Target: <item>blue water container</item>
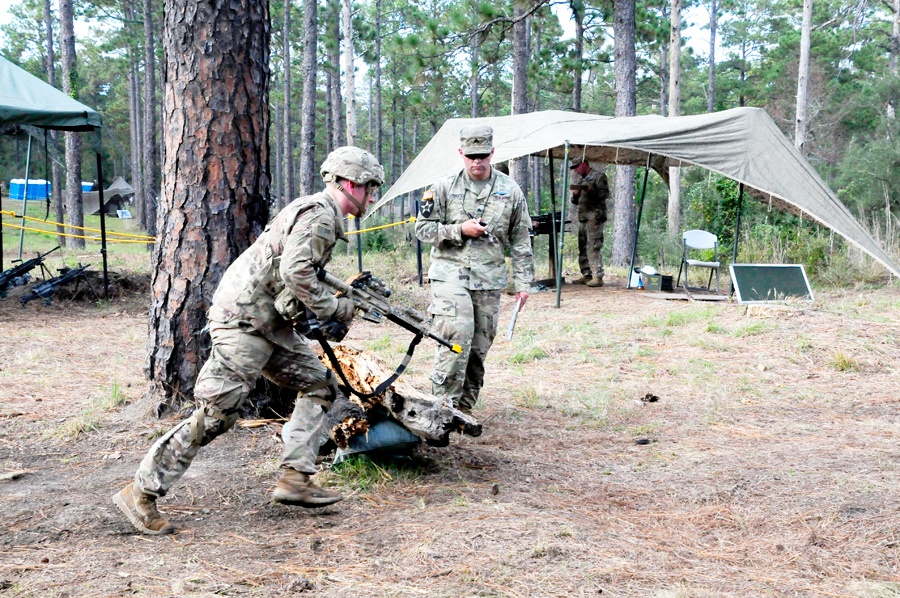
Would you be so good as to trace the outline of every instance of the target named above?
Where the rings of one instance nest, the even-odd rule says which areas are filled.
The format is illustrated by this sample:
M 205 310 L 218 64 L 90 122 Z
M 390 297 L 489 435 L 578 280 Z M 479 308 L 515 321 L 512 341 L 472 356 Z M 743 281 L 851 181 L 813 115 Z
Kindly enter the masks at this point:
M 45 199 L 50 195 L 51 189 L 51 185 L 48 181 L 41 179 L 28 179 L 27 192 L 27 200 L 41 200 Z M 9 187 L 10 191 L 9 193 L 10 199 L 25 199 L 26 183 L 25 179 L 11 179 Z
M 82 192 L 89 192 L 92 190 L 93 186 L 93 182 L 87 182 L 83 181 L 81 182 Z

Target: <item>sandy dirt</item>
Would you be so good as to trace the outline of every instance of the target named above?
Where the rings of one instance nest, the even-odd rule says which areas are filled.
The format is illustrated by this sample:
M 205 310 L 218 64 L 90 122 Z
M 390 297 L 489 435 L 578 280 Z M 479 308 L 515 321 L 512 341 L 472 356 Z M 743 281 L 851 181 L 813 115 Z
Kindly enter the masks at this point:
M 555 290 L 534 294 L 519 319 L 512 342 L 504 340 L 513 297 L 504 296 L 500 331 L 488 364 L 488 381 L 475 414 L 486 428 L 481 438 L 454 436 L 448 448 L 423 447 L 415 463 L 386 465 L 365 483 L 346 472 L 322 472 L 320 483 L 343 488 L 349 499 L 325 509 L 307 510 L 270 504 L 280 447 L 278 422 L 236 429 L 204 449 L 185 477 L 159 505 L 181 530 L 172 536 L 150 537 L 137 534 L 109 500 L 130 478 L 153 437 L 174 423 L 151 418 L 142 370 L 146 351 L 146 297 L 138 292 L 116 298 L 108 308 L 66 298 L 22 307 L 13 295 L 0 301 L 0 595 L 18 596 L 556 596 L 898 596 L 900 588 L 900 289 L 818 292 L 816 303 L 766 307 L 662 299 L 656 294 L 625 290 L 623 279 L 601 289 L 565 286 L 557 309 Z M 353 327 L 347 341 L 397 363 L 409 340 L 401 330 L 365 324 Z M 432 348 L 422 344 L 405 379 L 427 391 Z

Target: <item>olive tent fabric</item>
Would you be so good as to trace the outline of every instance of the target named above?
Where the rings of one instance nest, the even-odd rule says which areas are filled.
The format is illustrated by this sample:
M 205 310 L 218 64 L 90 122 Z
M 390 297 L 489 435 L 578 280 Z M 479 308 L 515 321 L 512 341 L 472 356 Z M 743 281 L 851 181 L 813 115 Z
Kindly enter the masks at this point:
M 102 126 L 100 115 L 94 110 L 69 97 L 64 93 L 34 76 L 0 56 L 0 125 L 28 125 L 50 129 L 73 131 L 90 131 Z
M 494 131 L 494 163 L 529 155 L 563 157 L 567 141 L 571 157 L 606 163 L 644 165 L 651 155 L 651 166 L 666 178 L 668 166 L 691 165 L 700 166 L 744 184 L 751 195 L 780 209 L 789 211 L 828 227 L 867 253 L 899 277 L 900 268 L 873 238 L 777 127 L 764 110 L 756 108 L 737 108 L 716 113 L 675 117 L 648 116 L 614 117 L 559 111 L 543 111 L 513 116 L 449 119 L 439 130 L 377 204 L 376 208 L 403 194 L 422 188 L 461 169 L 462 163 L 458 150 L 460 128 L 474 124 L 490 125 Z

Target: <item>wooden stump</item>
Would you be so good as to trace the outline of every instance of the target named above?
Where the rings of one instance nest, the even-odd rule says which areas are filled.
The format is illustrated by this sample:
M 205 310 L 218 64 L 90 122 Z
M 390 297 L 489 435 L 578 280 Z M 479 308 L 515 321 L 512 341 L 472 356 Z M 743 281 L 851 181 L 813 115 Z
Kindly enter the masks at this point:
M 451 431 L 473 436 L 479 436 L 483 429 L 476 419 L 458 410 L 448 401 L 443 401 L 432 394 L 418 391 L 400 377 L 380 395 L 364 400 L 350 393 L 338 375 L 338 381 L 350 401 L 362 409 L 368 418 L 375 420 L 383 418 L 386 412 L 416 435 L 436 445 L 447 445 Z M 331 346 L 345 376 L 353 388 L 363 394 L 372 393 L 381 382 L 394 372 L 374 355 L 347 345 L 338 344 Z M 354 435 L 365 431 L 369 426 L 361 426 L 354 413 L 332 427 L 332 437 L 340 445 Z M 319 357 L 328 368 L 336 370 L 320 347 L 316 347 Z

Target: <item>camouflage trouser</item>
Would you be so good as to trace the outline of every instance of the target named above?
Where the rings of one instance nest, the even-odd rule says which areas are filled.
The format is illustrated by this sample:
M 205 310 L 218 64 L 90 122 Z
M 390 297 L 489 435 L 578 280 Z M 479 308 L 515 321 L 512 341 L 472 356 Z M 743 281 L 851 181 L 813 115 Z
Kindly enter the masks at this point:
M 582 276 L 596 276 L 601 278 L 605 275 L 602 260 L 602 250 L 604 242 L 604 225 L 606 220 L 605 215 L 598 212 L 590 212 L 586 214 L 579 214 L 578 231 L 579 265 Z
M 431 375 L 432 393 L 439 398 L 451 400 L 455 406 L 471 409 L 476 404 L 484 379 L 484 363 L 497 331 L 501 290 L 472 291 L 457 284 L 440 281 L 432 281 L 432 303 L 429 309 L 434 318 L 432 330 L 436 334 L 462 347 L 462 354 L 457 354 L 442 346 L 438 346 L 433 371 Z
M 273 344 L 243 320 L 233 320 L 226 323 L 209 322 L 213 348 L 196 381 L 194 395 L 200 405 L 194 413 L 157 440 L 142 461 L 135 475 L 136 488 L 148 494 L 161 497 L 183 476 L 201 447 L 231 428 L 237 420 L 242 405 L 261 374 L 279 386 L 300 391 L 290 420 L 283 431 L 285 442 L 281 465 L 309 474 L 315 473 L 325 409 L 333 399 L 336 386 L 332 375 L 301 338 L 289 349 Z

